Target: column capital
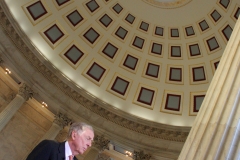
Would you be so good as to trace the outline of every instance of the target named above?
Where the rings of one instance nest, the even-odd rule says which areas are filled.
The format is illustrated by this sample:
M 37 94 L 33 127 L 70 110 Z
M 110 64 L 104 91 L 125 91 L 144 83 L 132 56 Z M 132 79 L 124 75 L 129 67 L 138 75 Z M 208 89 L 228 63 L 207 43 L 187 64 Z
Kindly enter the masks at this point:
M 94 147 L 100 150 L 101 151 L 102 151 L 107 148 L 110 141 L 108 139 L 104 138 L 104 136 L 103 135 L 99 136 L 100 135 L 95 135 L 94 139 L 93 146 Z
M 111 160 L 111 157 L 105 154 L 99 154 L 97 158 L 97 160 Z
M 139 151 L 134 151 L 133 155 L 133 159 L 136 160 L 150 160 L 151 156 L 150 154 L 146 154 L 142 151 L 137 152 Z
M 65 115 L 59 112 L 60 113 L 58 113 L 54 116 L 55 118 L 53 122 L 62 127 L 63 128 L 65 128 L 63 127 L 68 125 L 73 121 Z
M 21 97 L 22 96 L 27 102 L 28 99 L 33 97 L 33 90 L 25 83 L 23 83 L 20 87 L 18 93 Z

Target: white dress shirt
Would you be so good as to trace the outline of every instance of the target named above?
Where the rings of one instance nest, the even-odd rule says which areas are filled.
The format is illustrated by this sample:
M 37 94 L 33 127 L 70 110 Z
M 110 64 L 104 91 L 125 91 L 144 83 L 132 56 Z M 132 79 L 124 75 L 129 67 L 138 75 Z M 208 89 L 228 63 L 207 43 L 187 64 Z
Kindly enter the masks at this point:
M 72 152 L 69 145 L 68 141 L 66 141 L 65 144 L 65 160 L 69 160 L 69 156 L 72 155 Z

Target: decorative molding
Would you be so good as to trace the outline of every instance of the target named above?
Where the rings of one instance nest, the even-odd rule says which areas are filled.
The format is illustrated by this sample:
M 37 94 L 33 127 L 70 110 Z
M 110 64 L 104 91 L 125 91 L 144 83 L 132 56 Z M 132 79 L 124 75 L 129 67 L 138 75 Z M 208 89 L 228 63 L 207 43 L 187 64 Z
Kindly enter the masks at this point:
M 96 160 L 113 160 L 113 158 L 112 158 L 107 155 L 103 154 L 99 154 Z
M 38 51 L 39 55 L 35 55 L 33 51 L 30 50 L 35 48 L 34 47 L 30 41 L 27 44 L 26 37 L 20 35 L 24 35 L 23 31 L 17 26 L 17 23 L 13 22 L 13 26 L 10 21 L 14 21 L 7 9 L 7 15 L 4 13 L 2 5 L 6 5 L 4 1 L 0 1 L 0 26 L 9 37 L 18 49 L 33 68 L 34 68 L 53 84 L 55 86 L 61 90 L 65 94 L 73 99 L 77 102 L 91 111 L 96 114 L 109 121 L 125 128 L 147 136 L 153 137 L 161 139 L 166 140 L 181 142 L 185 142 L 186 139 L 190 130 L 190 127 L 179 127 L 173 126 L 157 123 L 149 122 L 141 119 L 137 117 L 131 119 L 132 115 L 129 114 L 119 110 L 116 114 L 114 109 L 112 110 L 108 108 L 115 108 L 107 104 L 98 99 L 95 99 L 94 102 L 87 96 L 89 95 L 86 91 L 82 89 L 76 88 L 76 90 L 69 86 L 61 79 L 65 78 L 55 74 L 60 72 L 52 67 L 50 71 L 49 66 L 45 65 L 51 62 L 47 62 L 49 61 L 41 62 L 37 56 L 41 56 Z M 73 84 L 75 82 L 70 82 Z M 25 38 L 24 40 L 21 38 Z
M 33 97 L 33 90 L 25 83 L 23 83 L 20 87 L 18 93 L 21 97 L 22 96 L 27 102 L 28 99 Z
M 100 135 L 95 135 L 94 140 L 92 146 L 98 149 L 100 152 L 103 151 L 103 150 L 108 148 L 108 145 L 110 141 L 108 139 L 104 138 L 104 136 L 103 135 L 99 136 Z
M 146 154 L 142 151 L 137 152 L 139 151 L 134 151 L 133 155 L 133 159 L 136 160 L 150 160 L 151 156 L 150 154 Z
M 55 116 L 54 114 L 54 118 L 55 118 L 53 122 L 57 124 L 63 128 L 66 126 L 68 126 L 71 122 L 72 124 L 72 120 L 65 115 L 59 112 L 59 114 L 58 112 Z
M 10 93 L 9 92 L 6 98 L 7 101 L 10 102 L 15 98 L 16 94 L 16 92 L 15 94 L 12 90 Z

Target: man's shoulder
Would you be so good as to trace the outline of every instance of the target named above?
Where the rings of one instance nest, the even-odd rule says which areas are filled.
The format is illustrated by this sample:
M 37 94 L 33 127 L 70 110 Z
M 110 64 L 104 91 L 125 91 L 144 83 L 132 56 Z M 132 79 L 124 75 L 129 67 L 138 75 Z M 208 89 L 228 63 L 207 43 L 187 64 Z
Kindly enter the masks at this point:
M 60 143 L 54 140 L 44 140 L 40 142 L 42 145 L 47 145 L 56 146 L 60 144 Z

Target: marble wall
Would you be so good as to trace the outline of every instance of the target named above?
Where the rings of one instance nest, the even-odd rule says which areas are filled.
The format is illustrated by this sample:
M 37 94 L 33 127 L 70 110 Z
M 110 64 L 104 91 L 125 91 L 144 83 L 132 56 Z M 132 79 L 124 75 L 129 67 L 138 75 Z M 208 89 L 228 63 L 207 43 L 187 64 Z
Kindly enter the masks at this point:
M 30 99 L 22 105 L 20 109 L 14 115 L 7 125 L 3 129 L 0 133 L 0 160 L 15 160 L 19 159 L 20 160 L 25 158 L 34 146 L 38 143 L 41 138 L 45 133 L 51 126 L 53 118 L 53 116 L 45 110 L 37 103 L 36 103 L 34 99 Z M 10 84 L 15 82 L 9 81 L 8 77 L 3 72 L 1 67 L 0 82 L 0 112 L 4 109 L 11 100 L 12 99 L 11 94 L 15 93 L 16 96 L 17 90 Z

